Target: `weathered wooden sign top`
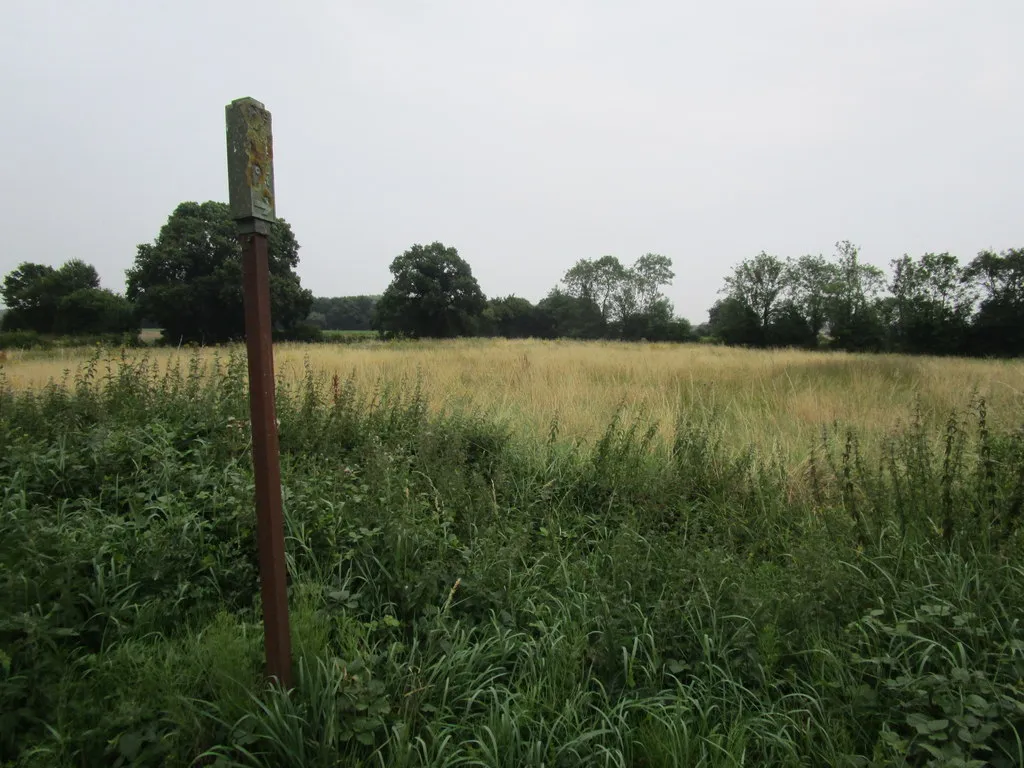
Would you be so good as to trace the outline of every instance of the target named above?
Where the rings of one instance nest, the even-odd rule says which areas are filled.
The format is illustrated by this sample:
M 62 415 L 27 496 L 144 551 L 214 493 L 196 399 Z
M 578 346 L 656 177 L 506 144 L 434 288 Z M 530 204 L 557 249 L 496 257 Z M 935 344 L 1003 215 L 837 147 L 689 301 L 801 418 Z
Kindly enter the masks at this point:
M 271 123 L 271 115 L 261 102 L 251 98 L 233 100 L 226 108 L 229 196 L 229 205 L 232 216 L 237 221 L 253 219 L 270 222 L 275 220 L 275 205 L 273 171 L 273 149 Z

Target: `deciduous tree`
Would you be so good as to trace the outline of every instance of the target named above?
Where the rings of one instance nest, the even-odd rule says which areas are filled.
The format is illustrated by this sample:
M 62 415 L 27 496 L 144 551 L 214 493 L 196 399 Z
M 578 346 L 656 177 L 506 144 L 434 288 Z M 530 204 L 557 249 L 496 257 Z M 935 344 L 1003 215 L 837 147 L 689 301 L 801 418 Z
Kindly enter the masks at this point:
M 130 304 L 122 297 L 99 287 L 99 277 L 95 267 L 78 259 L 72 259 L 57 269 L 41 264 L 23 263 L 5 277 L 2 292 L 3 300 L 9 310 L 4 319 L 3 328 L 7 330 L 29 330 L 45 334 L 55 333 L 66 335 L 111 333 L 128 331 L 138 327 Z
M 403 335 L 413 337 L 433 337 L 442 338 L 473 335 L 476 331 L 486 300 L 467 262 L 460 257 L 456 249 L 436 242 L 426 246 L 417 244 L 395 259 L 389 267 L 394 278 L 376 305 L 375 325 L 384 335 Z
M 884 338 L 884 327 L 879 316 L 877 302 L 884 285 L 884 272 L 876 266 L 860 262 L 858 248 L 847 240 L 836 243 L 836 281 L 828 295 L 828 328 L 834 348 L 850 350 L 877 350 L 881 348 Z
M 616 298 L 623 289 L 623 284 L 630 276 L 616 256 L 606 255 L 594 260 L 583 259 L 567 271 L 563 279 L 568 294 L 576 298 L 592 300 L 599 308 L 603 320 L 606 324 L 611 321 L 613 312 L 617 302 Z
M 1024 355 L 1024 248 L 1007 250 L 999 253 L 992 251 L 982 251 L 964 270 L 964 279 L 978 288 L 981 294 L 980 306 L 971 332 L 973 350 L 979 354 L 1000 355 Z
M 127 297 L 135 303 L 140 315 L 151 318 L 162 327 L 165 340 L 215 343 L 244 337 L 244 309 L 242 287 L 241 248 L 227 204 L 210 201 L 205 203 L 185 202 L 178 205 L 161 228 L 154 243 L 138 245 L 134 264 L 127 272 Z M 308 315 L 312 302 L 311 292 L 302 288 L 297 272 L 299 246 L 289 224 L 281 218 L 270 227 L 269 257 L 271 316 L 276 330 L 286 335 L 295 331 Z
M 927 253 L 915 260 L 908 255 L 892 261 L 892 275 L 889 286 L 893 301 L 893 313 L 891 324 L 894 347 L 899 351 L 930 354 L 954 354 L 963 352 L 975 299 L 974 285 L 964 279 L 964 273 L 956 257 L 947 253 L 937 254 Z
M 734 268 L 733 274 L 726 277 L 723 293 L 754 311 L 761 331 L 766 330 L 773 318 L 773 313 L 786 287 L 786 263 L 781 259 L 762 251 L 756 256 L 742 262 Z
M 788 298 L 794 308 L 799 312 L 816 342 L 827 323 L 830 296 L 837 290 L 838 276 L 835 265 L 820 255 L 804 255 L 791 262 L 788 269 L 787 286 Z

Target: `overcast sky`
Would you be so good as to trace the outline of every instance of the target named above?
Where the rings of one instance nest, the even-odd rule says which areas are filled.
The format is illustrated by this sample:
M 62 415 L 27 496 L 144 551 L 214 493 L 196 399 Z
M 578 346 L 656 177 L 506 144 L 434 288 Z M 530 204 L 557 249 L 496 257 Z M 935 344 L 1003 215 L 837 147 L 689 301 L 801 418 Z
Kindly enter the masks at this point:
M 398 2 L 175 0 L 9 0 L 0 23 L 0 176 L 1 272 L 27 260 L 55 264 L 76 256 L 96 264 L 105 286 L 121 291 L 138 243 L 151 241 L 178 202 L 227 199 L 224 105 L 243 95 L 262 100 L 273 113 L 278 214 L 290 221 L 301 245 L 300 277 L 318 296 L 382 292 L 389 280 L 388 263 L 412 244 L 439 241 L 459 248 L 488 296 L 517 294 L 537 301 L 577 259 L 613 254 L 627 264 L 648 251 L 671 257 L 678 277 L 667 292 L 680 314 L 700 323 L 731 266 L 763 249 L 782 256 L 832 252 L 835 241 L 848 238 L 879 266 L 906 252 L 951 251 L 966 262 L 980 249 L 1024 246 L 1024 3 L 1019 0 L 751 0 L 728 2 L 555 0 Z

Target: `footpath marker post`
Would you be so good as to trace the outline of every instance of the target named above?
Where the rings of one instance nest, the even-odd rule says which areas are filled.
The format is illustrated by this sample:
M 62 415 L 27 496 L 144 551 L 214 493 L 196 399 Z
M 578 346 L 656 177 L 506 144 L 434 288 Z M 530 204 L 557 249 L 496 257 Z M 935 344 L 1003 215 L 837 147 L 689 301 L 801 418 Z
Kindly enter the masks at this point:
M 279 449 L 276 414 L 269 282 L 268 239 L 271 223 L 275 221 L 271 116 L 262 103 L 250 98 L 233 100 L 226 108 L 227 148 L 230 210 L 237 224 L 242 249 L 243 285 L 257 525 L 257 538 L 262 601 L 267 675 L 288 689 L 292 682 L 291 646 L 288 611 Z

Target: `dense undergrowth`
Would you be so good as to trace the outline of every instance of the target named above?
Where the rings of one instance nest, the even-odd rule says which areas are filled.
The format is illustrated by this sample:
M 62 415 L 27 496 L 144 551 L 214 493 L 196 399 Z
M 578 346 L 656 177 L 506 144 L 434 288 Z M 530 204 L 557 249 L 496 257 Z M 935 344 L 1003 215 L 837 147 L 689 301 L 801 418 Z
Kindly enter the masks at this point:
M 967 403 L 938 436 L 913 423 L 868 449 L 840 425 L 829 425 L 796 491 L 791 470 L 769 456 L 727 454 L 714 427 L 682 419 L 668 445 L 642 424 L 613 422 L 593 445 L 574 445 L 551 433 L 527 444 L 508 427 L 472 411 L 431 412 L 415 382 L 383 384 L 365 401 L 351 381 L 307 379 L 279 389 L 279 409 L 296 683 L 288 694 L 263 684 L 244 357 L 230 356 L 212 377 L 197 357 L 187 368 L 156 371 L 144 361 L 93 362 L 68 379 L 35 393 L 0 392 L 0 765 L 447 766 L 1024 765 L 1024 533 L 1024 436 L 991 431 L 982 401 Z

